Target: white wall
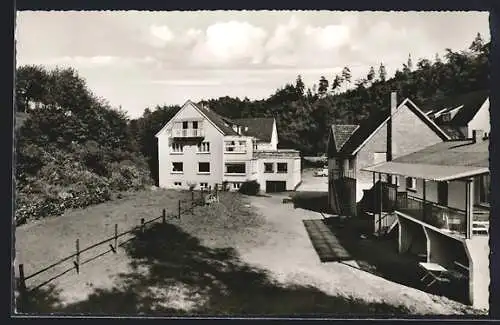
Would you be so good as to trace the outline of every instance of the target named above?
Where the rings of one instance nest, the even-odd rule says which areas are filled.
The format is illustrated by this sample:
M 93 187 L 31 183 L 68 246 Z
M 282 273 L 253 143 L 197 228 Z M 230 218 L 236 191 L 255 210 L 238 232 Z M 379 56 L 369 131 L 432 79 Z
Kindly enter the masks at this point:
M 429 181 L 426 181 L 426 200 L 436 203 L 438 203 L 438 183 L 439 182 L 427 180 Z
M 301 169 L 301 158 L 299 157 L 294 160 L 292 164 L 293 164 L 294 167 L 293 168 L 292 187 L 294 188 L 302 181 L 301 176 L 302 176 Z
M 268 151 L 276 150 L 272 143 L 270 142 L 257 142 L 257 150 Z
M 184 149 L 182 154 L 171 152 L 170 143 L 171 139 L 168 128 L 158 135 L 159 156 L 159 186 L 163 188 L 179 188 L 174 185 L 175 182 L 182 182 L 182 188 L 188 188 L 188 182 L 196 182 L 198 187 L 200 182 L 205 182 L 212 186 L 217 183 L 222 183 L 223 163 L 223 137 L 213 124 L 206 120 L 192 104 L 187 103 L 169 123 L 169 125 L 174 122 L 189 119 L 204 119 L 201 126 L 205 134 L 203 140 L 210 142 L 210 153 L 197 153 L 197 142 L 185 140 L 177 140 L 177 142 L 184 144 Z M 198 173 L 198 162 L 210 162 L 210 173 L 206 175 Z M 183 173 L 172 173 L 172 162 L 183 162 Z
M 469 297 L 474 307 L 488 310 L 489 306 L 490 269 L 489 267 L 490 261 L 489 256 L 490 252 L 489 243 L 489 236 L 474 236 L 474 237 L 465 241 L 470 261 L 469 280 L 469 286 L 470 290 Z
M 273 128 L 271 142 L 272 150 L 277 150 L 277 146 L 279 141 L 278 138 L 276 122 L 274 119 Z
M 453 208 L 465 210 L 465 189 L 466 183 L 461 181 L 449 181 L 448 184 L 448 206 Z M 408 191 L 408 195 L 423 199 L 423 183 L 424 183 L 422 179 L 417 179 L 416 182 L 417 182 L 416 191 L 412 191 L 406 188 L 406 177 L 399 177 L 399 191 Z M 438 201 L 438 183 L 434 181 L 428 180 L 426 182 L 426 201 L 437 203 Z
M 295 188 L 301 180 L 301 163 L 300 158 L 285 158 L 271 157 L 269 158 L 260 158 L 256 160 L 257 166 L 257 176 L 256 178 L 260 185 L 262 191 L 266 191 L 266 181 L 286 181 L 286 190 L 291 191 L 295 189 Z M 277 163 L 287 163 L 287 173 L 277 173 Z M 274 169 L 273 173 L 265 173 L 264 170 L 265 170 L 264 165 L 266 163 L 274 163 Z
M 453 181 L 448 183 L 448 206 L 458 209 L 460 209 L 465 210 L 466 208 L 465 202 L 466 194 L 466 183 L 461 181 Z M 473 187 L 473 183 L 472 186 L 472 190 L 474 190 Z
M 203 182 L 211 186 L 222 183 L 223 181 L 239 183 L 254 179 L 261 183 L 261 189 L 265 191 L 266 180 L 287 181 L 287 190 L 293 190 L 301 180 L 301 162 L 300 157 L 269 157 L 254 159 L 252 138 L 244 136 L 225 136 L 188 101 L 158 136 L 159 166 L 159 186 L 163 188 L 188 188 L 188 183 L 193 182 L 198 186 Z M 210 153 L 198 153 L 197 146 L 200 141 L 185 140 L 176 140 L 176 142 L 184 144 L 183 153 L 172 153 L 170 146 L 172 139 L 170 131 L 175 122 L 180 122 L 184 120 L 197 120 L 202 121 L 200 126 L 204 131 L 204 137 L 202 141 L 210 141 Z M 225 173 L 225 163 L 244 162 L 246 166 L 244 175 L 231 175 Z M 246 152 L 225 152 L 225 141 L 246 141 Z M 271 151 L 277 151 L 277 135 L 276 124 L 274 123 L 273 135 L 270 143 L 260 143 L 260 148 Z M 198 173 L 198 162 L 210 162 L 210 174 Z M 172 171 L 172 162 L 183 162 L 183 173 L 176 173 Z M 275 173 L 264 173 L 264 162 L 274 163 Z M 287 173 L 277 173 L 277 163 L 288 163 Z M 181 182 L 182 186 L 175 186 L 174 182 Z
M 468 127 L 468 137 L 471 138 L 472 136 L 472 131 L 475 130 L 483 130 L 484 132 L 489 133 L 490 131 L 490 126 L 489 97 L 483 104 L 472 120 L 469 122 Z

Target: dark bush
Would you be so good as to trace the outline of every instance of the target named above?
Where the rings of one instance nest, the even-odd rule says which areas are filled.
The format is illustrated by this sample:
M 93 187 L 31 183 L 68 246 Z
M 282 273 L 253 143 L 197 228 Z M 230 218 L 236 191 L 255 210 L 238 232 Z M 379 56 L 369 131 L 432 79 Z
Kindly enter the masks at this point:
M 239 191 L 240 193 L 248 195 L 255 195 L 259 194 L 260 189 L 260 185 L 257 181 L 253 180 L 251 181 L 247 181 L 241 184 Z
M 16 169 L 16 173 L 18 177 L 24 177 L 28 175 L 34 175 L 41 169 L 44 164 L 44 150 L 37 145 L 29 144 L 24 145 L 19 145 L 17 152 L 16 158 L 17 164 Z
M 20 224 L 32 219 L 61 215 L 65 209 L 82 208 L 109 200 L 121 192 L 143 189 L 152 183 L 150 177 L 147 161 L 137 149 L 136 142 L 128 127 L 128 119 L 125 113 L 113 108 L 103 100 L 94 96 L 87 87 L 85 81 L 72 69 L 57 69 L 49 71 L 32 66 L 17 69 L 16 93 L 21 96 L 26 96 L 19 102 L 36 101 L 36 106 L 24 115 L 15 136 L 16 158 L 16 222 Z M 34 89 L 38 89 L 37 93 L 28 93 Z M 155 139 L 152 133 L 151 140 Z

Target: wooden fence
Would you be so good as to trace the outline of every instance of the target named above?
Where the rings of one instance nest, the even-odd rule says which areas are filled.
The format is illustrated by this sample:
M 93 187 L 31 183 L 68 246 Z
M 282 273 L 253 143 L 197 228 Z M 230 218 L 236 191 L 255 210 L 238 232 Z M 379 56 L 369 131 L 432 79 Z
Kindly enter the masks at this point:
M 178 200 L 177 208 L 175 212 L 171 213 L 167 216 L 167 212 L 164 208 L 160 216 L 147 221 L 142 217 L 139 225 L 121 233 L 118 233 L 118 224 L 114 224 L 114 235 L 99 242 L 84 248 L 80 248 L 80 242 L 78 238 L 75 241 L 75 253 L 65 257 L 29 275 L 25 275 L 23 263 L 18 265 L 19 275 L 18 291 L 20 296 L 21 310 L 24 309 L 28 296 L 31 292 L 44 286 L 58 278 L 74 270 L 79 275 L 82 266 L 103 256 L 111 252 L 117 254 L 118 248 L 135 239 L 134 232 L 139 231 L 143 233 L 147 225 L 156 222 L 161 219 L 161 222 L 165 224 L 168 218 L 175 219 L 181 219 L 182 214 L 188 212 L 193 213 L 193 209 L 197 206 L 205 205 L 206 201 L 206 194 L 210 195 L 212 191 L 211 188 L 205 190 L 201 189 L 199 198 L 196 198 L 195 192 L 191 190 L 191 200 Z M 31 288 L 28 288 L 27 281 L 41 275 L 58 266 L 73 259 L 71 266 L 63 271 L 54 276 Z M 108 249 L 96 255 L 85 260 L 81 260 L 81 254 L 90 250 L 107 245 Z M 129 234 L 133 236 L 119 244 L 119 239 Z M 215 195 L 217 195 L 217 187 L 215 187 Z

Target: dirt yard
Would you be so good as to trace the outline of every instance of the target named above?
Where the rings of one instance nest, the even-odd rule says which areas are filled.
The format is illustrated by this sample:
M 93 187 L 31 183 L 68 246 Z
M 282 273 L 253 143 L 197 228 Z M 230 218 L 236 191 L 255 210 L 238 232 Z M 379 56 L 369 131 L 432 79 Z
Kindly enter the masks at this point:
M 393 282 L 340 262 L 321 263 L 312 245 L 301 220 L 322 218 L 321 214 L 316 212 L 299 208 L 294 209 L 292 204 L 281 204 L 282 196 L 277 195 L 270 198 L 255 197 L 251 199 L 252 205 L 257 208 L 259 213 L 266 217 L 267 227 L 261 230 L 259 235 L 263 238 L 257 246 L 241 250 L 242 259 L 250 263 L 264 268 L 270 271 L 274 277 L 283 283 L 299 283 L 303 285 L 311 285 L 320 289 L 330 295 L 345 295 L 366 301 L 381 302 L 396 306 L 403 305 L 413 313 L 420 314 L 458 314 L 476 312 L 467 306 L 446 298 L 433 295 Z
M 179 220 L 172 219 L 166 224 L 153 225 L 115 254 L 111 253 L 83 266 L 79 276 L 72 271 L 32 294 L 29 301 L 31 312 L 44 312 L 114 314 L 223 315 L 292 315 L 409 314 L 454 314 L 471 313 L 470 309 L 458 303 L 401 285 L 341 263 L 320 263 L 302 223 L 303 219 L 321 218 L 320 214 L 281 203 L 282 196 L 262 197 L 249 197 L 233 193 L 222 193 L 220 202 L 207 207 L 196 207 L 193 214 L 187 213 Z M 137 226 L 141 217 L 148 219 L 158 216 L 162 208 L 175 207 L 178 197 L 190 198 L 189 193 L 159 190 L 145 192 L 120 200 L 69 213 L 63 217 L 44 220 L 18 228 L 16 234 L 18 260 L 26 264 L 28 273 L 73 251 L 75 237 L 84 238 L 87 244 L 108 236 L 114 223 L 119 222 L 121 228 Z

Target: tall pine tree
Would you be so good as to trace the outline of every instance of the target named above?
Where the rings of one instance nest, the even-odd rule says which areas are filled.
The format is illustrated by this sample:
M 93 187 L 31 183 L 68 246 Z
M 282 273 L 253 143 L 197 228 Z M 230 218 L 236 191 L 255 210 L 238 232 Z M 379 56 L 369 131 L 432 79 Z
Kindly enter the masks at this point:
M 387 81 L 386 80 L 387 74 L 385 66 L 381 63 L 379 69 L 379 80 L 383 82 Z
M 328 90 L 329 84 L 328 80 L 323 76 L 322 75 L 319 81 L 318 94 L 320 97 L 324 97 L 326 94 Z

